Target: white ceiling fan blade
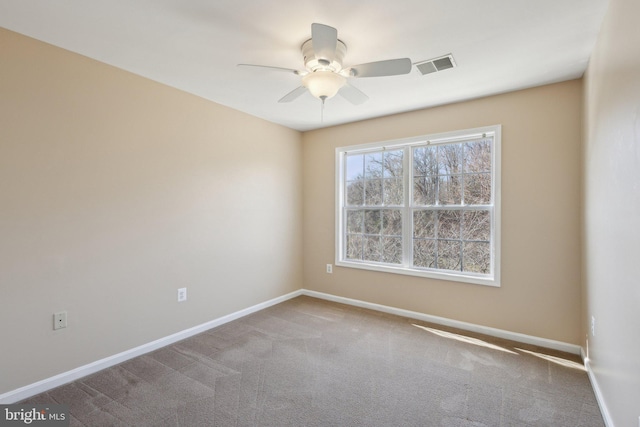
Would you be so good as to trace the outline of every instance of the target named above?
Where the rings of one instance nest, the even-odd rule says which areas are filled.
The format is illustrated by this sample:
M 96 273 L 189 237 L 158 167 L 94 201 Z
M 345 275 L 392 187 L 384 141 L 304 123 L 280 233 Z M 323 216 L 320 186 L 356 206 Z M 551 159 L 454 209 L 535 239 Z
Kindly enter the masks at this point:
M 295 89 L 287 94 L 279 100 L 278 99 L 278 103 L 283 103 L 290 102 L 296 99 L 300 96 L 305 92 L 307 91 L 307 88 L 303 86 L 300 86 Z
M 322 65 L 327 65 L 334 61 L 337 44 L 337 31 L 335 28 L 321 24 L 313 23 L 311 27 L 312 33 L 312 44 L 316 59 L 328 61 L 327 64 Z
M 357 88 L 347 82 L 339 91 L 338 94 L 351 103 L 355 105 L 359 105 L 363 103 L 369 99 L 369 97 Z
M 408 74 L 411 70 L 412 64 L 410 58 L 400 58 L 402 59 L 397 59 L 373 62 L 353 66 L 349 68 L 350 75 L 357 78 L 366 77 L 373 77 L 390 76 Z
M 286 68 L 270 66 L 261 65 L 249 64 L 237 64 L 237 66 L 242 67 L 246 67 L 259 68 L 266 69 L 274 71 L 278 71 L 296 74 L 297 75 L 301 75 L 301 72 L 298 70 Z

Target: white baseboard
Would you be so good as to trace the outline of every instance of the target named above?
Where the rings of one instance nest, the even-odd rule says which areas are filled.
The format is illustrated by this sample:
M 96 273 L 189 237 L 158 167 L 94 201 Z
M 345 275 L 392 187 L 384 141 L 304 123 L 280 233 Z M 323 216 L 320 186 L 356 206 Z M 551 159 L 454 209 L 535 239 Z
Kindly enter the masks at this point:
M 483 334 L 500 338 L 562 351 L 580 356 L 581 347 L 577 345 L 562 342 L 528 335 L 474 324 L 450 319 L 407 310 L 333 295 L 309 290 L 302 290 L 302 295 L 305 295 L 317 298 L 359 307 L 401 316 L 424 321 Z
M 0 395 L 0 404 L 9 404 L 17 402 L 68 383 L 131 359 L 198 334 L 210 329 L 264 309 L 293 298 L 302 295 L 302 289 L 293 292 L 210 321 L 165 337 L 88 364 L 37 382 Z
M 610 413 L 606 404 L 600 388 L 597 381 L 596 377 L 592 369 L 589 358 L 585 357 L 584 349 L 582 351 L 582 355 L 583 359 L 587 372 L 593 390 L 604 421 L 606 427 L 615 427 Z
M 154 341 L 88 364 L 0 395 L 0 404 L 8 404 L 17 402 L 38 394 L 68 383 L 152 351 L 190 337 L 205 331 L 301 295 L 306 295 L 312 297 L 415 319 L 484 334 L 501 338 L 558 350 L 580 355 L 581 347 L 571 344 L 483 326 L 426 314 L 333 295 L 309 290 L 301 289 L 196 326 Z M 600 405 L 601 400 L 598 389 L 596 396 Z M 597 389 L 595 381 L 590 372 L 595 391 Z M 607 413 L 603 405 L 603 414 Z M 613 423 L 606 426 L 613 427 Z

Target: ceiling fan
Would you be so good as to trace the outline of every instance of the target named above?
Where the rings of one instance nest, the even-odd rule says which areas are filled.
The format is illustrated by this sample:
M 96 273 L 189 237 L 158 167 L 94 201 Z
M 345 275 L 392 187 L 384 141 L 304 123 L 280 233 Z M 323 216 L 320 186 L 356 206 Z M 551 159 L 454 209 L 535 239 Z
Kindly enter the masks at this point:
M 269 66 L 249 64 L 237 64 L 244 67 L 256 67 L 296 74 L 301 77 L 301 85 L 281 98 L 278 103 L 292 102 L 308 90 L 312 95 L 321 100 L 323 104 L 328 99 L 338 94 L 354 105 L 361 104 L 367 100 L 368 96 L 348 82 L 348 78 L 357 78 L 390 76 L 408 74 L 411 70 L 412 64 L 410 58 L 403 58 L 366 63 L 343 68 L 343 59 L 346 52 L 346 44 L 337 38 L 337 30 L 332 27 L 314 22 L 311 26 L 311 38 L 303 43 L 301 47 L 305 70 L 299 70 Z

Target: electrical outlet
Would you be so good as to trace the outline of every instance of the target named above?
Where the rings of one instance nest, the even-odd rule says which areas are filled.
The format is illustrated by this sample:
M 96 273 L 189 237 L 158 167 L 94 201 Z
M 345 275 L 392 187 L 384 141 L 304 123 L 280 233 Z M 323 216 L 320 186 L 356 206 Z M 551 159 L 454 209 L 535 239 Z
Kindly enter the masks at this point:
M 178 302 L 182 302 L 187 300 L 187 288 L 179 288 L 178 291 Z
M 61 312 L 54 313 L 53 318 L 54 323 L 53 325 L 53 329 L 56 330 L 64 328 L 68 327 L 67 326 L 67 312 L 63 311 Z
M 326 267 L 326 271 L 328 274 L 332 274 L 333 267 L 332 264 L 327 264 Z
M 594 338 L 595 336 L 595 318 L 593 315 L 591 318 L 591 333 Z

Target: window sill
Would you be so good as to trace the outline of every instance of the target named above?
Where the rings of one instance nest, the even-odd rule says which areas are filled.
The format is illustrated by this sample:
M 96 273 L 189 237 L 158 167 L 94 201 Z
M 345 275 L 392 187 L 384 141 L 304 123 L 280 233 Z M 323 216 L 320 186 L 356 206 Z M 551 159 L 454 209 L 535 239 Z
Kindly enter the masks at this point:
M 421 277 L 442 280 L 452 281 L 486 286 L 495 287 L 500 287 L 500 283 L 495 276 L 478 276 L 452 272 L 451 273 L 436 271 L 416 269 L 404 267 L 396 267 L 388 265 L 350 261 L 336 261 L 335 265 L 341 267 L 353 268 L 379 272 L 383 272 L 397 274 Z

